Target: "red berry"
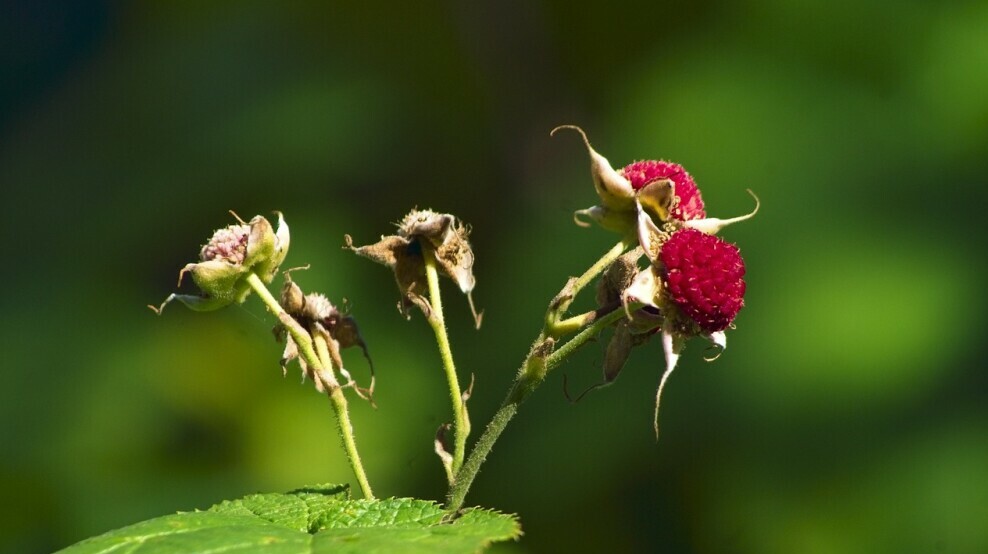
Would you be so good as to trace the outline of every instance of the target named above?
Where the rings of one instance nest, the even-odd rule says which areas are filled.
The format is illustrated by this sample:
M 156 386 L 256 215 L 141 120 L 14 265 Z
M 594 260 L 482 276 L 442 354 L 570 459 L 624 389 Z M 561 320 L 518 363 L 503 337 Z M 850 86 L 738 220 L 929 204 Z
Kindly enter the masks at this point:
M 705 218 L 704 204 L 699 190 L 693 179 L 681 165 L 669 162 L 649 160 L 644 160 L 627 165 L 623 170 L 624 177 L 629 180 L 634 190 L 638 190 L 650 183 L 660 179 L 670 179 L 674 183 L 676 195 L 679 199 L 678 206 L 672 210 L 671 217 L 683 221 Z
M 664 265 L 664 277 L 670 297 L 682 312 L 698 324 L 704 331 L 712 333 L 726 329 L 734 319 L 744 304 L 743 298 L 746 286 L 743 277 L 745 273 L 744 262 L 737 247 L 721 239 L 694 229 L 684 229 L 674 233 L 662 247 L 660 257 Z

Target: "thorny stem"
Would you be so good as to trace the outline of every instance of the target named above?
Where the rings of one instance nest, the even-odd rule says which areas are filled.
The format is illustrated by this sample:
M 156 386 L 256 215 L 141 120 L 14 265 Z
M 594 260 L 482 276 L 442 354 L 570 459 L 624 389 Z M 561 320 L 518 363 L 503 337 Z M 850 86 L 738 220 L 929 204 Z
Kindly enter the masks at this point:
M 627 236 L 607 252 L 580 277 L 567 283 L 559 302 L 555 302 L 550 306 L 545 319 L 545 326 L 533 345 L 504 401 L 477 441 L 459 472 L 448 493 L 446 507 L 448 514 L 455 516 L 462 506 L 476 476 L 499 437 L 516 414 L 520 406 L 543 381 L 547 372 L 561 363 L 563 359 L 625 314 L 624 308 L 618 306 L 608 313 L 595 319 L 585 314 L 566 320 L 564 324 L 574 320 L 593 322 L 560 348 L 550 354 L 555 338 L 562 335 L 553 327 L 559 324 L 559 318 L 571 304 L 577 293 L 604 271 L 634 243 L 634 236 Z M 567 333 L 576 330 L 566 326 Z
M 459 384 L 444 320 L 437 267 L 436 262 L 431 252 L 427 252 L 424 256 L 426 275 L 428 284 L 431 313 L 427 314 L 426 318 L 435 335 L 447 380 L 453 409 L 454 429 L 454 449 L 451 467 L 447 469 L 448 477 L 452 476 L 451 483 L 453 482 L 464 460 L 466 441 L 470 431 L 469 417 L 464 403 L 463 394 Z
M 368 499 L 374 498 L 357 450 L 349 417 L 346 399 L 331 372 L 327 372 L 327 368 L 331 368 L 331 362 L 325 340 L 317 335 L 315 345 L 311 336 L 300 324 L 285 311 L 256 274 L 250 273 L 247 278 L 247 282 L 272 314 L 276 315 L 280 321 L 286 328 L 298 346 L 300 354 L 309 366 L 313 368 L 325 386 L 336 415 L 341 440 L 364 497 Z M 319 355 L 313 347 L 320 349 Z

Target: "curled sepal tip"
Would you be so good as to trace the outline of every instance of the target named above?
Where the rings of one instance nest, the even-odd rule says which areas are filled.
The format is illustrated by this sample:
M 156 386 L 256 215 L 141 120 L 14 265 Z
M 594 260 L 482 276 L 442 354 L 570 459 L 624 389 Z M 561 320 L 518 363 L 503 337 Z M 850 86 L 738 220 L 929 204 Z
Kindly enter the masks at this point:
M 193 311 L 205 312 L 217 310 L 227 305 L 227 301 L 221 299 L 204 297 L 192 295 L 182 295 L 172 293 L 158 306 L 148 305 L 148 308 L 155 312 L 155 314 L 160 315 L 168 304 L 174 301 L 178 301 Z
M 659 438 L 659 413 L 662 393 L 668 379 L 675 368 L 682 350 L 683 344 L 683 340 L 668 329 L 662 329 L 662 344 L 665 356 L 666 366 L 657 389 L 653 424 L 656 440 Z
M 550 132 L 550 136 L 554 136 L 557 131 L 565 129 L 572 130 L 580 134 L 591 161 L 591 171 L 595 187 L 605 207 L 621 211 L 630 210 L 634 204 L 635 193 L 630 182 L 612 167 L 607 159 L 595 151 L 590 144 L 585 132 L 580 127 L 573 125 L 562 125 L 555 128 Z
M 751 189 L 746 189 L 749 194 L 755 199 L 755 207 L 751 212 L 745 215 L 727 219 L 709 218 L 690 220 L 684 223 L 686 227 L 693 228 L 708 234 L 715 234 L 727 226 L 736 223 L 750 219 L 756 215 L 760 207 L 760 200 Z
M 726 333 L 723 331 L 717 331 L 704 336 L 712 343 L 707 349 L 709 353 L 704 356 L 704 361 L 711 362 L 717 360 L 726 348 Z

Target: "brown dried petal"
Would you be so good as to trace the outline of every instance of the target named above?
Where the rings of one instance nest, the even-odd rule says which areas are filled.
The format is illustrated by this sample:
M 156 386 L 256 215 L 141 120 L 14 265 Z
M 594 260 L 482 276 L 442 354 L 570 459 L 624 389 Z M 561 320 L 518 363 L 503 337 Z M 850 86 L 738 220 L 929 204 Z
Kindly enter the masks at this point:
M 346 247 L 350 249 L 359 255 L 392 268 L 397 264 L 399 253 L 407 249 L 411 242 L 403 237 L 395 236 L 382 236 L 380 241 L 377 243 L 360 247 L 354 247 L 352 239 L 349 235 L 345 235 Z
M 472 291 L 476 282 L 472 270 L 474 262 L 474 255 L 467 239 L 468 235 L 467 229 L 462 226 L 457 226 L 449 233 L 444 241 L 435 251 L 437 261 L 443 272 L 455 281 L 463 293 L 468 293 Z

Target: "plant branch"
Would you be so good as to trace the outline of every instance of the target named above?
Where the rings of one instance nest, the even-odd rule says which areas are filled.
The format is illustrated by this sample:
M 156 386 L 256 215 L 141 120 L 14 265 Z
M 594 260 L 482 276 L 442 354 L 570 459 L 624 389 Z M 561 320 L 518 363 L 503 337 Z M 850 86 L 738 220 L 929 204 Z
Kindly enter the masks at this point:
M 605 315 L 590 312 L 560 322 L 559 318 L 569 307 L 577 294 L 605 270 L 634 243 L 634 236 L 627 236 L 614 246 L 577 279 L 571 279 L 550 305 L 545 318 L 545 326 L 526 357 L 508 394 L 498 410 L 477 441 L 456 477 L 447 496 L 446 508 L 449 514 L 455 515 L 461 508 L 476 476 L 499 437 L 516 414 L 520 406 L 543 381 L 547 372 L 559 364 L 562 360 L 623 315 L 624 311 L 619 305 Z M 556 338 L 577 329 L 583 325 L 588 325 L 557 352 L 553 352 Z
M 557 338 L 573 333 L 588 322 L 581 319 L 586 314 L 560 321 L 575 299 L 577 294 L 603 272 L 619 257 L 627 250 L 636 244 L 637 238 L 633 235 L 629 234 L 616 244 L 579 277 L 570 280 L 549 306 L 546 314 L 543 334 Z
M 632 303 L 627 306 L 627 311 L 623 306 L 619 305 L 607 314 L 600 317 L 563 345 L 546 358 L 546 372 L 550 371 L 559 365 L 564 359 L 586 343 L 596 337 L 605 328 L 617 321 L 627 313 L 632 312 L 645 305 L 641 303 Z
M 285 311 L 256 274 L 252 273 L 247 276 L 247 282 L 272 314 L 276 315 L 292 337 L 298 347 L 300 354 L 322 382 L 328 394 L 336 415 L 341 440 L 352 468 L 365 498 L 373 499 L 374 497 L 362 466 L 353 435 L 353 430 L 349 418 L 347 403 L 342 391 L 331 370 L 332 365 L 325 339 L 317 334 L 315 344 L 310 334 L 292 317 Z M 317 355 L 315 347 L 325 351 Z

